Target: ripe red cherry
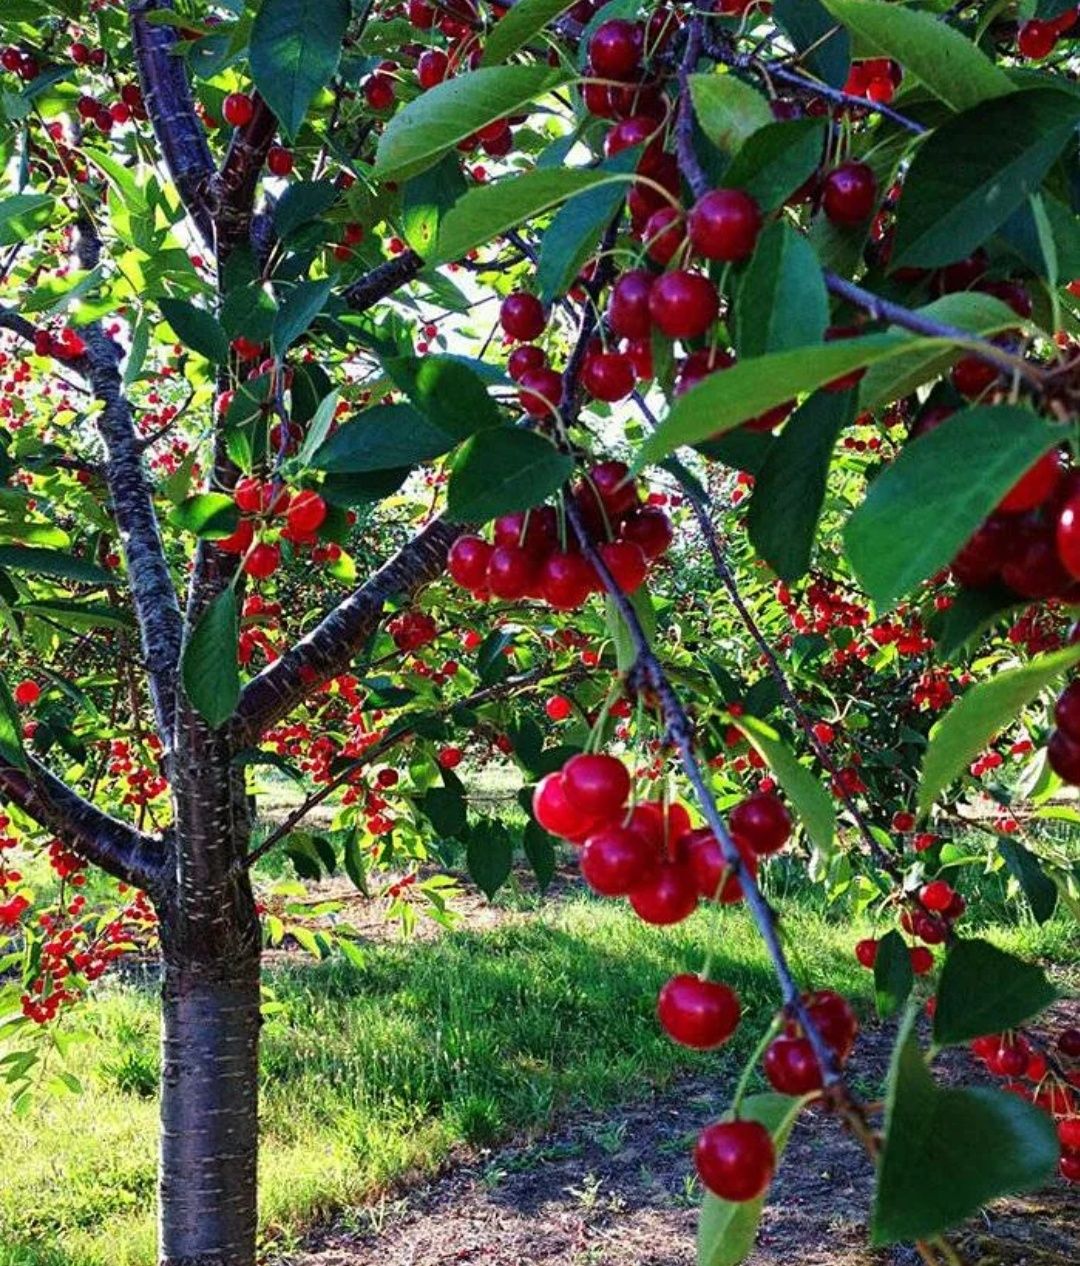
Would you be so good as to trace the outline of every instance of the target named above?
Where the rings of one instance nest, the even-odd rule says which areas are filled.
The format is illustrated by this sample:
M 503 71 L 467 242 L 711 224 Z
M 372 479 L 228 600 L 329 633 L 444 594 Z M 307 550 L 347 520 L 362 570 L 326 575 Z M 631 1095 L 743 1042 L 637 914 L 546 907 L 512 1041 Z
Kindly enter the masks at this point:
M 443 49 L 428 49 L 421 54 L 417 63 L 417 76 L 420 86 L 426 90 L 431 88 L 442 82 L 447 76 L 449 68 L 449 57 Z
M 636 378 L 631 360 L 624 354 L 617 352 L 602 352 L 593 354 L 586 359 L 581 376 L 582 383 L 591 396 L 601 401 L 614 402 L 627 398 L 634 389 Z
M 621 591 L 627 595 L 636 591 L 644 581 L 648 570 L 648 561 L 640 547 L 630 540 L 618 540 L 601 544 L 598 551 L 602 559 Z
M 607 311 L 608 320 L 614 332 L 623 337 L 631 339 L 648 338 L 651 333 L 651 318 L 649 312 L 649 295 L 655 279 L 655 275 L 641 268 L 625 272 L 615 283 L 612 289 Z
M 916 946 L 908 950 L 912 969 L 915 975 L 925 975 L 932 970 L 934 962 L 933 956 L 930 950 L 923 946 Z
M 395 98 L 395 92 L 394 81 L 388 74 L 377 73 L 370 76 L 365 82 L 362 89 L 365 99 L 370 108 L 377 111 L 387 110 L 393 105 Z
M 656 855 L 649 842 L 636 832 L 618 825 L 610 825 L 601 828 L 587 838 L 581 853 L 580 866 L 583 877 L 592 889 L 600 895 L 614 897 L 626 895 L 647 879 L 657 861 Z
M 712 374 L 730 367 L 735 363 L 735 357 L 722 349 L 714 347 L 694 351 L 683 360 L 675 386 L 676 397 L 683 394 Z
M 229 535 L 214 542 L 217 548 L 227 553 L 239 555 L 245 554 L 252 544 L 254 537 L 254 523 L 249 519 L 241 519 L 236 529 Z
M 243 570 L 256 579 L 265 579 L 274 574 L 280 563 L 280 549 L 278 545 L 265 542 L 261 542 L 254 547 L 244 560 Z
M 610 460 L 596 465 L 590 469 L 588 481 L 580 486 L 581 501 L 587 503 L 598 494 L 608 517 L 615 520 L 638 506 L 639 496 L 635 481 L 630 477 L 628 465 L 620 461 Z
M 975 399 L 983 395 L 998 379 L 999 373 L 995 366 L 975 356 L 965 356 L 958 360 L 952 369 L 950 376 L 954 387 L 967 399 Z
M 520 545 L 532 554 L 539 556 L 545 555 L 556 545 L 558 538 L 558 524 L 555 508 L 551 506 L 542 506 L 526 511 L 515 512 L 501 516 L 493 522 L 493 537 L 495 545 Z
M 841 1062 L 846 1060 L 852 1049 L 858 1030 L 858 1019 L 846 1000 L 834 990 L 819 990 L 803 995 L 803 1001 L 811 1020 L 825 1042 Z M 788 1036 L 797 1034 L 797 1026 L 794 1021 L 790 1021 L 788 1027 Z
M 998 512 L 1011 513 L 1025 512 L 1043 504 L 1052 496 L 1060 483 L 1063 471 L 1063 462 L 1059 450 L 1052 449 L 1032 465 L 1019 479 L 997 506 Z
M 561 770 L 545 776 L 535 788 L 532 801 L 533 814 L 537 821 L 546 831 L 575 843 L 581 842 L 593 829 L 593 820 L 583 814 L 567 797 Z
M 588 47 L 589 61 L 593 70 L 599 77 L 623 80 L 633 77 L 639 65 L 643 49 L 644 37 L 643 29 L 640 24 L 623 19 L 612 19 L 601 24 L 592 35 Z
M 649 294 L 649 308 L 652 321 L 669 338 L 689 339 L 701 335 L 713 324 L 719 312 L 718 294 L 712 282 L 702 274 L 686 270 L 675 270 L 661 275 L 654 284 Z
M 287 148 L 275 145 L 270 147 L 267 156 L 267 167 L 271 174 L 276 177 L 283 178 L 289 175 L 293 169 L 293 155 Z
M 1074 1151 L 1080 1151 L 1080 1117 L 1070 1117 L 1058 1122 L 1058 1136 L 1062 1147 Z
M 664 152 L 659 136 L 662 126 L 657 119 L 646 115 L 632 115 L 618 122 L 604 137 L 604 155 L 610 158 L 627 149 L 637 146 L 645 147 L 635 170 L 644 175 L 650 175 L 655 172 Z
M 589 564 L 580 554 L 557 551 L 552 553 L 545 559 L 540 572 L 539 587 L 541 595 L 548 604 L 557 610 L 576 610 L 582 606 L 596 586 L 597 578 Z
M 1080 1028 L 1065 1028 L 1057 1037 L 1057 1046 L 1059 1051 L 1069 1059 L 1080 1059 Z
M 560 375 L 549 366 L 527 371 L 519 381 L 519 400 L 524 410 L 531 416 L 539 418 L 548 416 L 558 410 L 562 395 L 562 380 Z
M 411 25 L 418 30 L 429 30 L 435 25 L 437 14 L 436 8 L 425 0 L 409 0 L 407 9 L 408 19 Z
M 520 341 L 533 341 L 542 334 L 546 324 L 546 318 L 542 304 L 536 296 L 525 292 L 515 292 L 505 297 L 500 307 L 500 322 L 505 333 L 510 337 Z
M 853 161 L 841 164 L 828 173 L 824 180 L 822 200 L 826 215 L 833 223 L 844 226 L 856 225 L 868 219 L 874 209 L 877 196 L 877 181 L 871 168 L 863 162 Z
M 697 1141 L 694 1151 L 695 1166 L 704 1186 L 717 1197 L 737 1203 L 750 1201 L 762 1195 L 768 1188 L 776 1168 L 775 1148 L 768 1130 L 758 1122 L 746 1120 L 715 1123 L 703 1130 Z
M 733 835 L 741 838 L 757 855 L 768 855 L 780 851 L 790 837 L 792 826 L 791 816 L 776 795 L 770 792 L 759 792 L 736 805 L 729 817 L 729 826 Z
M 687 867 L 671 862 L 661 862 L 646 881 L 634 888 L 629 895 L 630 904 L 642 920 L 653 925 L 666 926 L 680 922 L 694 912 L 699 902 L 692 875 Z
M 452 579 L 458 584 L 467 589 L 474 590 L 482 588 L 487 582 L 487 571 L 493 547 L 479 536 L 467 534 L 458 538 L 451 547 L 447 559 L 447 569 Z
M 623 539 L 637 544 L 649 560 L 661 557 L 671 545 L 674 533 L 670 519 L 665 512 L 655 506 L 644 506 L 634 511 L 625 518 L 621 525 L 620 530 Z
M 703 195 L 692 208 L 688 220 L 688 234 L 691 244 L 698 253 L 708 259 L 735 262 L 745 259 L 753 252 L 762 224 L 761 210 L 754 198 L 739 189 L 717 189 Z
M 666 204 L 650 215 L 645 225 L 642 236 L 648 256 L 657 263 L 665 265 L 671 261 L 682 246 L 685 240 L 685 230 L 682 211 Z
M 1080 1183 L 1080 1154 L 1073 1152 L 1063 1152 L 1059 1160 L 1059 1172 L 1062 1178 L 1073 1184 Z
M 672 855 L 675 844 L 690 830 L 690 816 L 685 806 L 677 802 L 670 802 L 666 805 L 658 800 L 638 802 L 631 813 L 630 826 L 649 839 L 655 849 L 667 855 Z
M 1080 744 L 1080 680 L 1071 683 L 1060 695 L 1055 706 L 1055 721 L 1058 728 L 1072 741 Z
M 952 903 L 955 894 L 950 884 L 942 880 L 936 880 L 922 886 L 919 895 L 920 901 L 924 908 L 936 912 L 942 912 L 948 909 Z
M 37 702 L 41 695 L 41 688 L 35 681 L 28 679 L 17 684 L 13 691 L 13 697 L 16 704 L 20 706 L 30 706 Z
M 251 97 L 245 93 L 235 92 L 227 95 L 224 100 L 222 108 L 223 117 L 232 127 L 243 127 L 252 119 L 254 112 L 254 107 Z
M 509 375 L 515 382 L 519 382 L 526 373 L 546 367 L 547 361 L 546 353 L 538 345 L 527 343 L 517 347 L 511 352 L 507 362 L 507 370 Z
M 1047 747 L 1047 759 L 1051 767 L 1063 781 L 1071 785 L 1080 785 L 1080 743 L 1073 740 L 1062 729 L 1055 729 L 1051 735 Z
M 546 715 L 553 721 L 562 721 L 571 715 L 573 708 L 571 701 L 565 695 L 554 695 L 547 700 L 544 706 Z
M 858 962 L 866 968 L 873 968 L 876 961 L 878 949 L 878 941 L 873 938 L 866 938 L 857 942 L 855 946 L 855 955 Z
M 664 985 L 658 997 L 657 1013 L 662 1028 L 679 1044 L 696 1049 L 711 1049 L 721 1045 L 731 1037 L 739 1022 L 741 1011 L 738 995 L 726 984 L 710 981 L 689 973 L 675 976 Z
M 823 1079 L 820 1066 L 808 1039 L 799 1037 L 779 1037 L 770 1044 L 766 1051 L 763 1062 L 764 1073 L 769 1082 L 778 1092 L 793 1096 L 800 1096 L 823 1088 Z
M 530 593 L 536 579 L 537 568 L 535 559 L 529 552 L 519 546 L 501 545 L 493 548 L 489 558 L 486 576 L 486 586 L 494 596 L 511 601 L 521 599 Z
M 1034 19 L 1020 24 L 1017 34 L 1017 48 L 1021 55 L 1031 60 L 1040 60 L 1048 56 L 1055 49 L 1059 31 L 1053 22 Z
M 311 490 L 303 490 L 295 495 L 290 501 L 286 515 L 288 528 L 291 536 L 307 536 L 316 532 L 326 519 L 327 509 L 325 501 L 318 493 Z
M 463 752 L 459 747 L 453 746 L 448 746 L 441 749 L 437 755 L 437 760 L 440 766 L 445 769 L 454 769 L 460 764 L 463 758 Z
M 562 772 L 567 798 L 585 815 L 610 820 L 620 813 L 630 793 L 630 775 L 622 761 L 610 755 L 582 753 L 571 757 L 564 766 Z
M 1056 548 L 1061 564 L 1074 580 L 1080 580 L 1080 493 L 1069 498 L 1062 506 L 1058 514 L 1056 529 Z

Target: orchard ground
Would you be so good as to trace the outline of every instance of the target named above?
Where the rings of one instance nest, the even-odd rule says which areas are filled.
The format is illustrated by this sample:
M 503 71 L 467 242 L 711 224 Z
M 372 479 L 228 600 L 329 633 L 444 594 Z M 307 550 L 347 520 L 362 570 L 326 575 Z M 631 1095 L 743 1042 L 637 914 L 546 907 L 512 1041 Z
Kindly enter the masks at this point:
M 347 916 L 361 930 L 364 959 L 360 966 L 283 951 L 270 955 L 263 1053 L 262 1227 L 266 1256 L 309 1266 L 418 1266 L 449 1261 L 522 1266 L 672 1265 L 690 1260 L 699 1192 L 691 1177 L 689 1150 L 694 1131 L 723 1108 L 740 1061 L 747 1057 L 775 1002 L 775 986 L 758 939 L 741 910 L 707 911 L 673 929 L 651 928 L 629 915 L 622 903 L 591 900 L 567 867 L 542 901 L 531 878 L 517 880 L 491 905 L 467 888 L 458 927 L 446 933 L 426 920 L 408 942 L 382 917 L 387 903 L 351 895 Z M 156 981 L 137 972 L 108 987 L 101 1005 L 82 1015 L 62 1062 L 87 1088 L 83 1097 L 42 1097 L 25 1116 L 0 1109 L 5 1151 L 21 1162 L 0 1167 L 0 1266 L 148 1266 L 153 1262 L 157 1056 Z M 869 1176 L 862 1158 L 832 1126 L 810 1118 L 799 1126 L 796 1156 L 782 1168 L 756 1262 L 800 1262 L 881 1262 L 862 1247 Z M 867 929 L 827 910 L 797 864 L 781 858 L 768 867 L 767 880 L 800 973 L 809 981 L 826 980 L 854 998 L 868 1024 L 853 1071 L 861 1093 L 878 1097 L 887 1065 L 890 1031 L 872 1025 L 871 976 L 856 965 L 851 946 Z M 719 975 L 738 989 L 748 1018 L 724 1052 L 705 1056 L 676 1047 L 659 1031 L 653 1012 L 657 988 L 675 971 L 697 969 L 712 946 Z M 1039 928 L 996 875 L 964 878 L 994 922 L 978 931 L 1005 948 L 1043 960 L 1066 991 L 1080 988 L 1080 945 L 1066 913 Z M 999 1209 L 1009 1245 L 981 1260 L 1047 1266 L 1080 1254 L 1080 1215 L 1069 1192 L 1055 1191 Z M 347 889 L 331 881 L 308 889 L 312 908 Z M 972 1062 L 957 1052 L 948 1066 L 972 1078 Z M 507 790 L 497 783 L 476 791 L 497 801 Z M 264 873 L 259 882 L 270 893 L 281 875 Z

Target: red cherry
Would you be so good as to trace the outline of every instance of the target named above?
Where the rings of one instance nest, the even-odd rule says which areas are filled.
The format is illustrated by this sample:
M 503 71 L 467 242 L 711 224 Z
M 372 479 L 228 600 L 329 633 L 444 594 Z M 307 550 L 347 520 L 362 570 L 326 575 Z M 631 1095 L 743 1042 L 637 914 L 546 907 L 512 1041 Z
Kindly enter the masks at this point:
M 617 540 L 599 545 L 598 552 L 619 588 L 624 594 L 630 594 L 636 591 L 644 581 L 648 570 L 648 560 L 639 546 L 628 540 Z
M 562 774 L 567 797 L 583 815 L 610 820 L 620 813 L 629 795 L 631 783 L 629 772 L 621 760 L 610 755 L 582 753 L 571 757 L 563 767 Z
M 630 477 L 628 465 L 620 461 L 611 460 L 593 466 L 588 473 L 588 481 L 580 485 L 581 501 L 588 501 L 598 495 L 609 518 L 614 519 L 619 518 L 639 505 L 639 495 L 635 481 Z
M 675 976 L 664 985 L 659 995 L 657 1009 L 660 1024 L 672 1039 L 684 1046 L 704 1050 L 720 1046 L 732 1036 L 739 1022 L 741 1011 L 738 995 L 726 984 L 710 981 L 689 973 Z
M 656 868 L 651 877 L 633 889 L 629 895 L 630 904 L 641 919 L 650 924 L 663 926 L 672 925 L 682 921 L 694 912 L 699 902 L 692 875 L 686 867 L 672 862 L 661 862 Z
M 550 367 L 528 370 L 519 381 L 519 400 L 524 410 L 531 416 L 539 418 L 548 416 L 557 411 L 562 397 L 562 377 Z
M 620 532 L 623 539 L 638 544 L 648 559 L 656 559 L 666 553 L 672 542 L 674 533 L 671 521 L 665 512 L 655 506 L 644 506 L 634 511 L 625 518 L 620 527 Z
M 776 795 L 770 792 L 759 792 L 736 805 L 729 815 L 729 826 L 733 835 L 741 838 L 757 855 L 768 855 L 780 851 L 790 837 L 792 826 L 791 816 Z
M 520 341 L 533 341 L 543 333 L 546 323 L 546 318 L 542 304 L 536 296 L 525 292 L 514 292 L 504 299 L 500 307 L 500 322 L 505 333 L 510 337 Z
M 252 119 L 254 112 L 254 107 L 251 97 L 244 93 L 235 92 L 227 95 L 224 100 L 222 108 L 223 117 L 232 127 L 243 127 Z
M 824 1083 L 819 1062 L 808 1039 L 799 1037 L 779 1037 L 770 1044 L 766 1051 L 763 1062 L 764 1072 L 771 1085 L 781 1093 L 793 1096 L 800 1096 L 821 1089 Z
M 1060 482 L 1063 471 L 1063 461 L 1059 450 L 1052 449 L 1032 465 L 1019 479 L 997 506 L 998 513 L 1021 513 L 1035 508 L 1046 502 L 1054 493 Z
M 746 1202 L 761 1196 L 768 1188 L 776 1168 L 775 1148 L 768 1130 L 758 1122 L 745 1120 L 713 1123 L 700 1134 L 694 1150 L 695 1166 L 704 1186 L 717 1197 L 736 1203 Z
M 627 340 L 625 348 L 626 353 L 630 358 L 638 381 L 645 381 L 654 377 L 651 337 L 644 337 Z
M 37 702 L 41 695 L 41 688 L 35 681 L 28 679 L 17 684 L 13 691 L 13 697 L 16 704 L 20 706 L 30 706 Z
M 993 365 L 975 356 L 964 356 L 958 360 L 951 370 L 950 378 L 957 391 L 967 399 L 975 399 L 981 396 L 998 381 L 999 370 Z
M 244 560 L 243 570 L 256 579 L 266 579 L 275 573 L 280 563 L 280 547 L 275 544 L 261 542 L 254 547 Z
M 834 223 L 844 226 L 856 225 L 868 219 L 874 209 L 877 196 L 877 181 L 872 170 L 867 164 L 856 161 L 842 163 L 828 173 L 824 180 L 822 202 L 827 217 Z
M 417 63 L 417 78 L 422 89 L 429 90 L 446 79 L 449 69 L 449 56 L 443 49 L 428 49 L 421 54 Z
M 590 565 L 580 554 L 557 551 L 550 554 L 542 565 L 539 582 L 540 591 L 545 601 L 556 610 L 575 610 L 581 607 L 595 588 L 597 579 Z
M 625 354 L 617 352 L 602 352 L 588 356 L 582 369 L 581 382 L 592 397 L 607 402 L 614 402 L 628 398 L 635 387 L 636 377 L 631 361 Z
M 363 94 L 368 105 L 372 110 L 381 111 L 387 110 L 393 105 L 395 98 L 395 88 L 393 79 L 387 74 L 377 73 L 370 76 L 362 86 Z
M 554 506 L 541 506 L 528 511 L 516 512 L 501 516 L 493 522 L 493 538 L 495 546 L 508 545 L 520 546 L 537 557 L 544 556 L 558 543 L 558 522 Z
M 1055 721 L 1058 728 L 1073 742 L 1080 743 L 1080 680 L 1071 683 L 1060 695 L 1055 706 Z
M 1073 741 L 1063 730 L 1057 729 L 1052 732 L 1047 747 L 1047 759 L 1051 767 L 1065 783 L 1072 785 L 1080 785 L 1080 742 Z
M 214 542 L 218 549 L 230 554 L 241 555 L 246 553 L 252 544 L 254 537 L 254 523 L 249 519 L 241 519 L 236 529 L 228 536 Z
M 662 333 L 671 338 L 688 339 L 702 335 L 715 320 L 719 311 L 718 294 L 712 282 L 702 274 L 685 270 L 675 270 L 661 275 L 654 284 L 649 294 L 649 307 L 652 320 Z
M 855 955 L 858 962 L 866 968 L 873 968 L 876 961 L 878 949 L 878 941 L 873 938 L 866 938 L 857 942 L 855 946 Z
M 937 912 L 942 912 L 948 909 L 952 902 L 955 894 L 950 884 L 942 880 L 936 880 L 925 885 L 920 889 L 919 900 L 925 909 Z
M 675 396 L 680 396 L 712 374 L 730 367 L 735 363 L 735 358 L 723 349 L 714 347 L 707 349 L 700 349 L 693 352 L 685 358 L 681 365 L 675 387 Z
M 1063 1152 L 1059 1160 L 1059 1172 L 1062 1178 L 1072 1184 L 1080 1183 L 1080 1154 L 1073 1152 Z
M 948 934 L 948 929 L 944 921 L 928 914 L 918 913 L 913 917 L 913 926 L 914 934 L 927 945 L 935 945 L 942 944 L 946 941 Z
M 1068 1117 L 1058 1123 L 1058 1136 L 1062 1147 L 1074 1151 L 1080 1151 L 1080 1117 Z
M 537 567 L 534 557 L 524 549 L 517 546 L 501 545 L 493 548 L 489 558 L 486 576 L 486 586 L 494 596 L 511 601 L 516 601 L 526 596 L 532 591 L 536 578 Z
M 933 954 L 923 946 L 916 946 L 909 949 L 909 955 L 912 969 L 915 975 L 925 975 L 932 970 L 934 963 Z
M 685 240 L 685 228 L 681 210 L 665 204 L 648 217 L 642 236 L 649 258 L 662 265 L 668 264 L 681 248 Z
M 425 0 L 409 0 L 407 11 L 409 23 L 418 30 L 429 30 L 435 25 L 437 14 L 436 8 Z
M 1057 1046 L 1060 1052 L 1069 1059 L 1080 1059 L 1080 1028 L 1069 1027 L 1061 1031 L 1057 1039 Z
M 293 169 L 293 157 L 291 152 L 283 147 L 274 144 L 267 153 L 267 167 L 271 174 L 276 177 L 283 178 L 289 175 Z
M 705 194 L 694 205 L 688 217 L 688 234 L 691 244 L 698 253 L 708 259 L 735 262 L 741 261 L 753 253 L 762 224 L 761 210 L 754 198 L 739 189 L 718 189 Z
M 604 22 L 595 30 L 588 44 L 589 63 L 598 77 L 623 80 L 633 77 L 640 63 L 644 42 L 644 32 L 641 24 L 623 19 L 614 19 Z
M 858 1030 L 858 1020 L 850 1005 L 840 994 L 833 990 L 818 990 L 802 996 L 810 1019 L 827 1045 L 841 1062 L 845 1061 L 851 1052 Z M 796 1026 L 791 1022 L 788 1030 L 790 1035 L 795 1034 Z
M 679 857 L 685 859 L 690 868 L 698 893 L 706 899 L 716 899 L 722 904 L 733 904 L 744 898 L 742 883 L 730 871 L 718 841 L 709 828 L 703 827 L 687 832 L 679 842 Z M 742 839 L 733 835 L 733 840 L 746 868 L 753 877 L 757 875 L 758 858 Z
M 443 747 L 438 753 L 437 758 L 438 764 L 445 769 L 453 769 L 460 765 L 463 758 L 463 752 L 459 747 L 453 746 Z
M 548 832 L 574 842 L 579 842 L 592 832 L 593 820 L 583 816 L 577 807 L 567 798 L 565 786 L 560 770 L 545 776 L 535 788 L 532 800 L 533 814 L 539 824 Z
M 644 175 L 650 175 L 655 172 L 663 154 L 662 141 L 658 138 L 662 127 L 656 118 L 644 115 L 631 115 L 617 123 L 606 135 L 604 141 L 604 152 L 606 157 L 610 158 L 623 151 L 638 146 L 645 147 L 635 170 Z
M 586 839 L 580 858 L 581 872 L 589 886 L 600 895 L 614 897 L 626 895 L 647 879 L 657 860 L 654 851 L 646 840 L 635 832 L 618 825 L 610 825 L 600 829 Z
M 1062 506 L 1058 514 L 1056 529 L 1056 547 L 1058 556 L 1063 567 L 1074 580 L 1080 580 L 1080 493 L 1069 498 Z
M 459 585 L 467 589 L 474 590 L 481 588 L 487 583 L 487 571 L 493 550 L 491 545 L 479 536 L 467 534 L 458 538 L 451 547 L 447 559 L 447 569 L 452 579 Z
M 520 381 L 526 373 L 546 367 L 547 363 L 546 353 L 538 345 L 527 343 L 517 347 L 511 352 L 507 362 L 508 375 L 516 382 Z
M 691 822 L 689 813 L 683 804 L 671 801 L 667 805 L 657 799 L 638 803 L 632 811 L 630 824 L 633 829 L 646 837 L 657 851 L 670 856 L 674 854 L 676 844 L 690 829 Z
M 544 706 L 546 715 L 553 721 L 562 721 L 571 715 L 573 708 L 571 701 L 565 695 L 554 695 L 547 700 Z
M 1055 48 L 1059 32 L 1054 22 L 1035 19 L 1021 23 L 1017 32 L 1017 48 L 1021 55 L 1032 60 L 1040 60 L 1048 56 Z
M 625 273 L 617 280 L 612 289 L 607 311 L 608 320 L 614 332 L 623 337 L 632 339 L 647 338 L 651 335 L 651 318 L 649 312 L 649 295 L 655 279 L 655 275 L 643 269 L 635 269 Z
M 291 536 L 307 536 L 316 532 L 326 519 L 327 511 L 326 501 L 317 493 L 311 490 L 303 490 L 295 495 L 289 502 L 286 514 L 288 529 Z

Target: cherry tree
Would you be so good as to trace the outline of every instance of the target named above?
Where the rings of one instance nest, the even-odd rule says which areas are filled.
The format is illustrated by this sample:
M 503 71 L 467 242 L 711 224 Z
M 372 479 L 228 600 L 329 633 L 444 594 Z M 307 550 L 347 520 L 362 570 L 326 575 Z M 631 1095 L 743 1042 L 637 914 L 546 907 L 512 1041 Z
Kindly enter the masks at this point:
M 1048 725 L 1044 697 L 1080 659 L 1067 608 L 1080 600 L 1080 487 L 1075 469 L 1079 269 L 1075 5 L 1055 0 L 992 6 L 876 0 L 718 0 L 718 4 L 327 0 L 195 1 L 5 0 L 1 13 L 5 180 L 0 219 L 4 393 L 0 401 L 0 603 L 6 636 L 0 706 L 0 942 L 32 947 L 5 1036 L 46 1029 L 135 938 L 156 937 L 162 969 L 160 1260 L 240 1266 L 255 1261 L 260 957 L 267 936 L 250 869 L 275 847 L 305 875 L 336 864 L 333 847 L 303 830 L 308 812 L 333 797 L 352 824 L 342 863 L 356 883 L 387 851 L 402 774 L 386 756 L 422 748 L 427 772 L 406 771 L 432 834 L 459 840 L 475 880 L 490 893 L 507 877 L 515 842 L 499 822 L 467 823 L 459 765 L 465 745 L 492 734 L 525 772 L 533 818 L 520 843 L 539 875 L 551 874 L 557 838 L 570 842 L 589 886 L 663 926 L 708 905 L 747 905 L 776 974 L 781 998 L 723 1120 L 704 1125 L 694 1156 L 704 1189 L 701 1262 L 741 1260 L 796 1115 L 815 1102 L 841 1117 L 877 1168 L 873 1241 L 913 1240 L 928 1264 L 959 1260 L 942 1234 L 999 1194 L 1080 1177 L 1079 1034 L 1025 1028 L 1057 995 L 1041 970 L 968 935 L 944 828 L 1004 759 L 998 736 L 1022 720 L 1030 778 L 996 790 L 1000 810 L 1080 784 L 1080 683 L 1064 686 Z M 795 846 L 830 893 L 853 892 L 884 928 L 851 948 L 873 975 L 879 1012 L 902 1017 L 883 1115 L 845 1077 L 858 1019 L 828 981 L 803 980 L 757 874 L 772 856 Z M 658 1022 L 680 1044 L 711 1050 L 753 1019 L 710 969 L 675 974 L 658 997 Z M 1074 864 L 1021 842 L 1000 818 L 986 838 L 986 865 L 1006 866 L 1038 918 L 1078 899 Z M 936 1048 L 966 1042 L 1011 1091 L 938 1086 L 909 999 L 926 1003 Z M 257 770 L 300 755 L 305 792 L 282 825 L 255 836 Z M 45 844 L 64 897 L 34 923 L 32 896 L 3 852 L 17 840 Z M 839 694 L 873 709 L 877 758 L 845 745 L 821 710 Z M 118 880 L 124 901 L 92 929 L 80 889 L 88 865 Z M 433 608 L 480 667 L 422 657 L 443 632 Z M 423 832 L 415 832 L 411 884 L 441 913 L 440 887 L 422 878 Z M 739 648 L 727 665 L 709 643 L 721 608 Z M 538 694 L 567 741 L 549 743 L 528 709 Z M 508 612 L 545 653 L 515 647 Z M 967 671 L 974 648 L 991 646 L 990 669 Z M 759 1064 L 772 1091 L 747 1092 Z

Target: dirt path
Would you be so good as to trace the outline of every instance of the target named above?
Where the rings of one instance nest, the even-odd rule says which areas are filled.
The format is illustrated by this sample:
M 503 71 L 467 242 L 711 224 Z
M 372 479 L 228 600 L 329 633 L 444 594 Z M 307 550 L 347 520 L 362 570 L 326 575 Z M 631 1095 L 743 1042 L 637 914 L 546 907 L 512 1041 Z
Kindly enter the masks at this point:
M 585 1117 L 535 1143 L 510 1147 L 466 1159 L 435 1181 L 355 1214 L 347 1221 L 313 1234 L 289 1266 L 690 1266 L 694 1261 L 698 1195 L 690 1187 L 689 1147 L 698 1127 L 725 1106 L 722 1088 L 695 1080 L 651 1098 L 647 1103 L 601 1116 Z M 773 1189 L 750 1266 L 914 1266 L 920 1259 L 907 1247 L 873 1252 L 866 1247 L 866 1220 L 873 1180 L 860 1148 L 833 1122 L 808 1112 L 797 1126 Z M 1035 1196 L 1000 1201 L 958 1238 L 968 1261 L 983 1266 L 1073 1266 L 1080 1262 L 1080 1198 L 1061 1184 Z M 865 1034 L 850 1070 L 865 1093 L 877 1094 L 887 1066 L 892 1033 L 881 1030 Z M 966 1055 L 956 1052 L 944 1072 L 971 1081 L 973 1072 Z

